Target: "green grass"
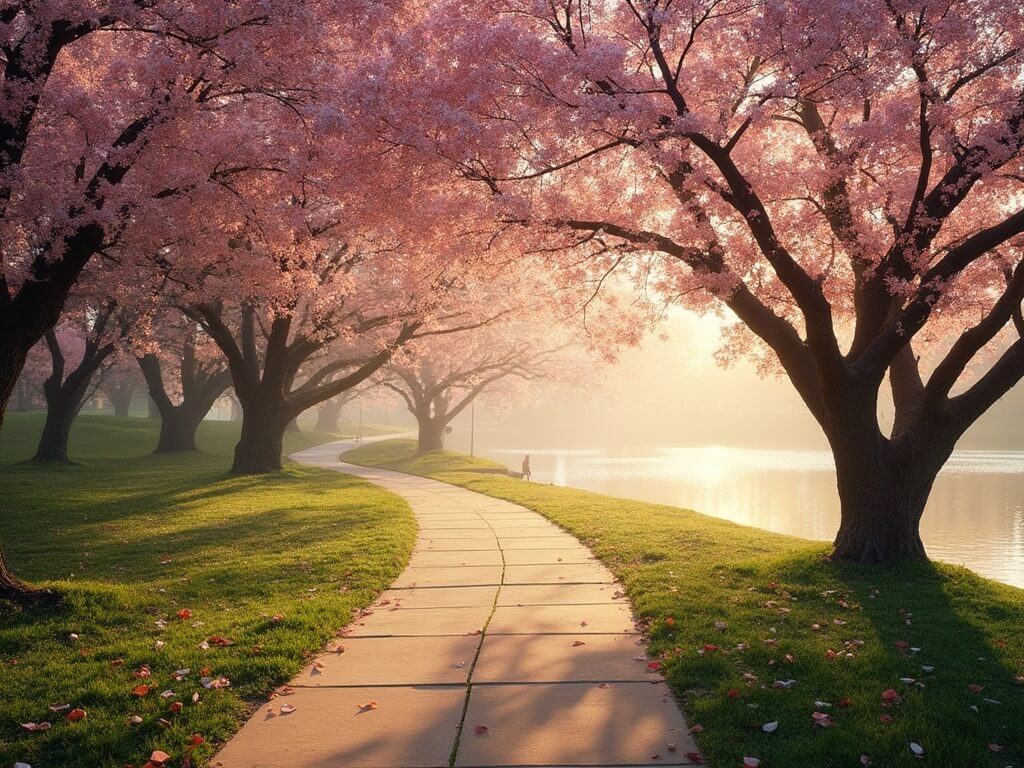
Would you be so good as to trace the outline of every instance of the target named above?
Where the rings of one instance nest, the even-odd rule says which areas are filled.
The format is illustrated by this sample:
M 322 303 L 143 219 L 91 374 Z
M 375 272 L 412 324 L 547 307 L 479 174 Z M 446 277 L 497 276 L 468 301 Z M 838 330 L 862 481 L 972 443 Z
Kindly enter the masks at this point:
M 534 509 L 580 538 L 621 580 L 639 616 L 649 623 L 652 653 L 662 660 L 667 676 L 691 723 L 703 726 L 696 740 L 711 766 L 734 768 L 748 755 L 761 758 L 764 768 L 825 768 L 860 765 L 860 755 L 868 755 L 875 766 L 1019 766 L 1024 764 L 1024 688 L 1014 678 L 1024 674 L 1024 591 L 981 578 L 966 569 L 940 564 L 909 564 L 887 569 L 830 563 L 823 545 L 741 526 L 679 508 L 608 497 L 588 492 L 457 470 L 473 469 L 479 462 L 457 454 L 436 453 L 413 459 L 413 441 L 386 441 L 345 453 L 344 460 L 423 474 Z M 830 714 L 834 725 L 822 728 L 811 720 L 815 710 Z M 882 692 L 895 688 L 900 703 L 883 707 Z M 925 748 L 922 760 L 912 756 L 911 741 Z M 772 688 L 774 681 L 797 680 L 791 688 Z M 763 733 L 762 724 L 778 721 L 776 733 Z M 1003 747 L 999 753 L 988 750 L 989 743 Z M 705 644 L 718 648 L 699 655 Z M 911 677 L 925 686 L 900 681 Z
M 294 465 L 273 476 L 238 478 L 226 475 L 238 427 L 230 423 L 204 423 L 199 434 L 201 454 L 152 456 L 157 424 L 149 420 L 83 416 L 75 426 L 70 448 L 77 465 L 53 467 L 19 463 L 32 453 L 42 417 L 12 415 L 0 436 L 0 495 L 3 499 L 3 546 L 20 577 L 53 586 L 67 594 L 65 607 L 23 611 L 0 605 L 0 767 L 20 760 L 39 768 L 141 765 L 155 748 L 180 757 L 193 734 L 208 741 L 193 752 L 198 765 L 237 729 L 253 706 L 300 669 L 307 657 L 393 581 L 408 559 L 417 528 L 407 505 L 400 498 L 351 477 Z M 288 452 L 326 441 L 330 436 L 301 432 L 287 436 Z M 87 710 L 88 719 L 71 724 L 47 705 L 67 703 Z M 208 691 L 199 684 L 202 669 L 231 680 L 231 688 Z M 234 645 L 201 650 L 199 645 L 215 634 L 232 640 Z M 26 733 L 18 723 L 52 721 L 48 732 Z M 156 686 L 145 698 L 133 696 L 132 688 L 145 682 Z M 147 680 L 132 676 L 145 664 L 153 671 Z M 173 678 L 175 670 L 192 669 L 182 682 Z M 180 715 L 169 712 L 174 701 L 184 702 Z M 191 618 L 178 620 L 180 609 L 192 610 Z M 136 713 L 144 719 L 141 725 L 128 724 Z

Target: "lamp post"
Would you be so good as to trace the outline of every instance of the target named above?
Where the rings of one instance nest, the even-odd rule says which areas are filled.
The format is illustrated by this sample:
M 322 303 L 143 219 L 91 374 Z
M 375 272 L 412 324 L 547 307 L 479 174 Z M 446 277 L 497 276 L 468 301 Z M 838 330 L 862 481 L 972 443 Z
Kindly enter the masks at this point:
M 475 455 L 475 400 L 471 406 L 471 440 L 470 453 L 471 457 Z

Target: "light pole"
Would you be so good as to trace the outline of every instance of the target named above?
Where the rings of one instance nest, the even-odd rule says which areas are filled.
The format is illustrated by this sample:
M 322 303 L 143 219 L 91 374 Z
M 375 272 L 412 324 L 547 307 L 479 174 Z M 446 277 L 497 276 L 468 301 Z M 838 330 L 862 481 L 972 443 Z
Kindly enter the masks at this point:
M 471 406 L 471 447 L 470 453 L 471 457 L 475 455 L 475 400 Z

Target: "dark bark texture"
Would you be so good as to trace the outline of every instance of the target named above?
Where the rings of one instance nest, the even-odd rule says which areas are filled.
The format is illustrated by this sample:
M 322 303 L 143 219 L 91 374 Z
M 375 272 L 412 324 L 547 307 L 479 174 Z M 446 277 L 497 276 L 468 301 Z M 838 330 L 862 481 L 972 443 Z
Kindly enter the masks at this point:
M 428 415 L 416 414 L 418 425 L 418 441 L 417 454 L 423 454 L 433 451 L 439 451 L 444 449 L 445 433 L 447 422 L 442 419 L 433 419 Z
M 317 410 L 317 420 L 315 426 L 315 431 L 330 433 L 335 433 L 339 431 L 340 418 L 345 404 L 341 398 L 334 398 L 321 404 Z
M 280 471 L 282 467 L 283 440 L 288 420 L 281 412 L 276 413 L 250 408 L 244 411 L 240 438 L 235 448 L 233 464 L 231 470 L 232 474 L 245 475 L 264 474 Z
M 111 402 L 115 416 L 122 417 L 128 417 L 137 387 L 137 382 L 130 380 L 126 380 L 113 383 L 107 383 L 103 388 Z
M 231 471 L 235 474 L 263 474 L 281 470 L 284 433 L 290 423 L 305 411 L 358 386 L 388 361 L 396 348 L 413 337 L 419 324 L 403 324 L 392 343 L 367 357 L 351 360 L 336 360 L 323 365 L 297 386 L 296 379 L 302 366 L 329 342 L 329 337 L 316 338 L 300 333 L 292 334 L 292 316 L 278 316 L 264 329 L 256 321 L 255 307 L 244 304 L 237 316 L 237 326 L 231 327 L 222 304 L 195 305 L 185 312 L 199 324 L 225 354 L 235 395 L 242 408 L 242 428 Z M 376 327 L 376 319 L 368 328 Z
M 230 374 L 223 363 L 219 361 L 202 363 L 196 359 L 194 338 L 188 338 L 183 346 L 179 367 L 179 380 L 181 392 L 181 402 L 174 404 L 167 393 L 162 366 L 158 356 L 150 354 L 140 358 L 138 362 L 149 391 L 150 401 L 156 409 L 161 419 L 161 426 L 156 453 L 168 453 L 197 451 L 196 434 L 199 426 L 217 400 L 230 384 Z
M 71 428 L 90 391 L 90 386 L 94 377 L 115 349 L 113 343 L 100 343 L 95 339 L 102 338 L 105 326 L 115 310 L 109 305 L 97 318 L 92 331 L 94 335 L 86 340 L 83 358 L 76 368 L 65 377 L 65 359 L 54 330 L 48 331 L 45 336 L 53 367 L 51 374 L 44 383 L 43 388 L 47 409 L 43 430 L 33 461 L 47 463 L 69 463 L 68 444 Z

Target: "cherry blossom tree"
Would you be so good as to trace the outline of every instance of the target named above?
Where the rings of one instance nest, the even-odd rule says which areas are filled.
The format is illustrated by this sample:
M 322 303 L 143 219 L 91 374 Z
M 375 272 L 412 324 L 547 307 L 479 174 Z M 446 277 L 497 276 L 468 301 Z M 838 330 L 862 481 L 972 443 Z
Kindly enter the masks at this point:
M 261 275 L 289 281 L 290 287 L 279 286 L 268 294 L 239 294 L 237 299 L 213 298 L 185 304 L 185 313 L 203 328 L 227 359 L 234 391 L 243 409 L 242 430 L 231 471 L 240 475 L 280 470 L 283 435 L 289 423 L 306 410 L 358 386 L 386 363 L 400 346 L 419 336 L 455 333 L 484 321 L 459 322 L 460 313 L 438 313 L 443 283 L 433 271 L 446 268 L 426 259 L 410 259 L 402 252 L 350 250 L 346 244 L 317 244 L 300 259 L 294 251 L 254 248 L 244 257 L 247 267 L 262 253 Z
M 98 388 L 109 400 L 116 417 L 128 417 L 135 395 L 138 390 L 141 379 L 137 365 L 130 355 L 122 354 L 116 356 L 111 365 L 102 378 L 98 383 Z
M 216 402 L 231 385 L 231 377 L 226 361 L 214 343 L 201 332 L 195 322 L 188 320 L 176 309 L 165 312 L 154 324 L 156 336 L 156 349 L 143 352 L 137 359 L 151 399 L 161 419 L 161 424 L 156 453 L 197 451 L 196 433 L 199 426 Z
M 364 389 L 357 387 L 344 392 L 319 404 L 316 408 L 316 419 L 314 430 L 319 432 L 332 433 L 338 432 L 340 428 L 340 419 L 345 407 L 356 400 Z
M 125 241 L 125 250 L 148 254 L 171 302 L 202 328 L 225 356 L 244 418 L 232 470 L 243 475 L 280 470 L 283 433 L 299 414 L 364 382 L 404 344 L 417 337 L 451 334 L 484 324 L 497 312 L 478 311 L 464 285 L 501 266 L 475 255 L 481 238 L 476 218 L 459 216 L 462 194 L 445 179 L 417 183 L 411 196 L 407 168 L 380 158 L 380 147 L 358 132 L 338 133 L 336 129 L 364 106 L 338 93 L 332 116 L 314 115 L 301 126 L 272 126 L 276 147 L 292 160 L 289 174 L 268 167 L 265 173 L 226 184 L 206 198 L 205 208 L 183 207 L 173 221 L 146 229 L 141 243 Z
M 453 0 L 430 4 L 416 25 L 396 30 L 376 68 L 396 68 L 397 87 L 382 81 L 371 97 L 393 110 L 380 126 L 384 144 L 425 164 L 446 164 L 483 191 L 482 200 L 525 247 L 563 267 L 566 281 L 597 288 L 611 274 L 633 282 L 651 314 L 672 303 L 703 312 L 722 312 L 737 325 L 726 335 L 725 357 L 748 353 L 788 377 L 823 430 L 834 453 L 842 515 L 833 556 L 867 563 L 926 557 L 918 528 L 934 479 L 967 428 L 1024 376 L 1022 153 L 1024 145 L 1024 92 L 1021 77 L 1024 19 L 1015 6 L 994 0 L 871 0 L 859 3 L 820 3 L 807 0 L 654 0 L 467 3 Z M 884 433 L 876 417 L 884 385 L 895 404 L 895 425 Z
M 413 342 L 393 358 L 375 379 L 379 384 L 397 395 L 418 422 L 418 454 L 444 449 L 444 437 L 451 422 L 484 394 L 496 401 L 522 398 L 524 387 L 533 382 L 557 379 L 566 372 L 566 353 L 569 347 L 566 329 L 535 317 L 517 322 L 500 321 L 450 337 Z
M 71 428 L 83 405 L 96 391 L 113 360 L 113 356 L 123 336 L 123 329 L 119 327 L 118 306 L 111 300 L 96 306 L 81 307 L 79 322 L 68 320 L 62 328 L 48 330 L 44 336 L 45 344 L 51 360 L 51 373 L 42 384 L 46 405 L 46 416 L 41 436 L 33 461 L 42 462 L 69 463 L 68 442 Z
M 228 3 L 182 4 L 173 0 L 45 0 L 38 2 L 7 2 L 0 7 L 0 42 L 4 72 L 0 102 L 0 420 L 30 349 L 57 323 L 69 293 L 88 262 L 117 243 L 126 231 L 166 217 L 166 206 L 189 196 L 195 204 L 206 186 L 223 184 L 279 160 L 260 127 L 286 114 L 295 117 L 317 81 L 326 77 L 329 64 L 321 42 L 328 36 L 339 39 L 380 17 L 377 4 L 339 0 L 244 0 Z M 23 600 L 49 597 L 18 584 L 0 553 L 0 596 Z

